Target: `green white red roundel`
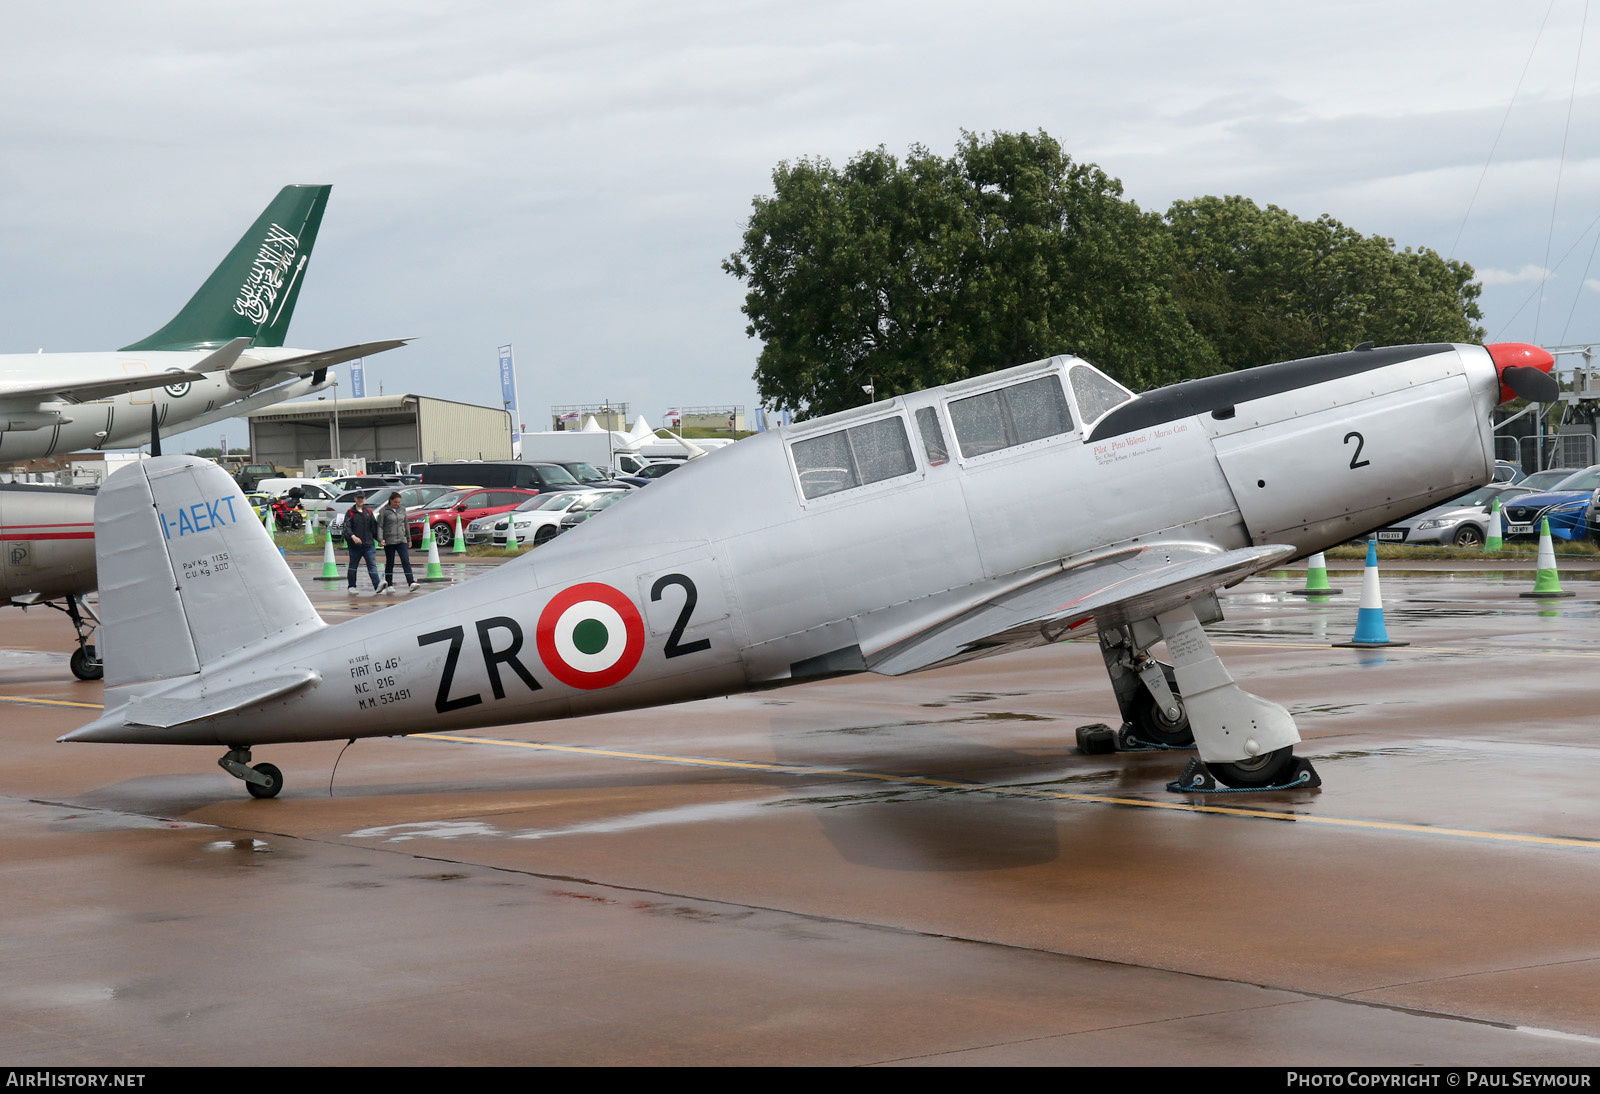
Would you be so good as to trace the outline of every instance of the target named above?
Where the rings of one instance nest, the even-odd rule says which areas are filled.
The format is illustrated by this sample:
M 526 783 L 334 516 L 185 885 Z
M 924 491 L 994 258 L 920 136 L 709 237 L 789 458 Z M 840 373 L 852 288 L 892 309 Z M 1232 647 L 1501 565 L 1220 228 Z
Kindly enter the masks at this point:
M 560 682 L 582 689 L 596 689 L 610 686 L 624 679 L 638 664 L 645 645 L 645 630 L 642 618 L 633 603 L 617 589 L 602 583 L 583 583 L 562 591 L 547 604 L 538 620 L 535 639 L 539 655 L 548 671 Z

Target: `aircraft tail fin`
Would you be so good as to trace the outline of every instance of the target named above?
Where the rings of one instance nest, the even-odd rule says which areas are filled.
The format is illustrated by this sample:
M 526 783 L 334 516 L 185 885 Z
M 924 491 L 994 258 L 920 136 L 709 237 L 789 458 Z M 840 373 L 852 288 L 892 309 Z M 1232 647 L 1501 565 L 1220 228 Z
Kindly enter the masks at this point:
M 178 678 L 200 672 L 208 663 L 287 630 L 325 626 L 236 484 L 218 465 L 193 456 L 161 456 L 142 461 L 112 475 L 99 492 L 95 512 L 101 619 L 100 641 L 107 687 Z
M 250 337 L 252 347 L 282 347 L 331 188 L 327 185 L 293 185 L 284 187 L 174 319 L 148 337 L 121 348 L 125 351 L 185 350 L 217 347 L 236 337 Z

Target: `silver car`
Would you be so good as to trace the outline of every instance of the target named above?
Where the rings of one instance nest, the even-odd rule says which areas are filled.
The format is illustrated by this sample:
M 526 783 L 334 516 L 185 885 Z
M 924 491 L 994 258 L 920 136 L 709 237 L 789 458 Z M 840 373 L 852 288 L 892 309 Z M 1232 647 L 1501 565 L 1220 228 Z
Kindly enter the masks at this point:
M 1406 520 L 1379 529 L 1375 536 L 1380 542 L 1393 543 L 1446 545 L 1464 548 L 1482 547 L 1486 540 L 1492 502 L 1498 496 L 1504 506 L 1511 498 L 1535 492 L 1519 485 L 1492 484 L 1474 490 Z

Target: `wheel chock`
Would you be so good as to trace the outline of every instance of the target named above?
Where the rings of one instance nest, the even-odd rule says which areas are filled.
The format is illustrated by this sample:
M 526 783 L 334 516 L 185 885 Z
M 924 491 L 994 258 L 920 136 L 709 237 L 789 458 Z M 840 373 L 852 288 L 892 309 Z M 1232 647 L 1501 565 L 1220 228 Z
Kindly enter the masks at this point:
M 1087 755 L 1109 754 L 1117 750 L 1117 735 L 1103 722 L 1076 727 L 1076 741 L 1079 751 Z
M 1318 788 L 1322 785 L 1319 775 L 1308 759 L 1297 756 L 1285 783 L 1267 786 L 1246 788 L 1232 788 L 1219 785 L 1200 759 L 1196 757 L 1190 759 L 1179 779 L 1166 785 L 1166 790 L 1176 793 L 1251 793 L 1263 791 Z

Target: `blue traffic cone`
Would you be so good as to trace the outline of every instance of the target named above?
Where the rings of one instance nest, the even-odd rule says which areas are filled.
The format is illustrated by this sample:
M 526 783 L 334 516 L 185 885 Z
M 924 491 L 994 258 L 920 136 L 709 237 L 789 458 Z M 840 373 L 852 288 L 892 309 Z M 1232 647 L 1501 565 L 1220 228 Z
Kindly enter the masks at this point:
M 1363 584 L 1355 634 L 1350 642 L 1333 644 L 1339 648 L 1372 648 L 1409 645 L 1409 642 L 1391 641 L 1388 637 L 1384 620 L 1378 571 L 1375 539 L 1369 539 L 1367 560 L 1363 576 Z

